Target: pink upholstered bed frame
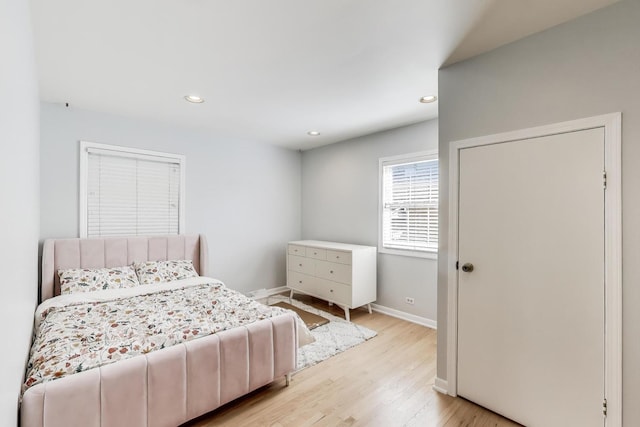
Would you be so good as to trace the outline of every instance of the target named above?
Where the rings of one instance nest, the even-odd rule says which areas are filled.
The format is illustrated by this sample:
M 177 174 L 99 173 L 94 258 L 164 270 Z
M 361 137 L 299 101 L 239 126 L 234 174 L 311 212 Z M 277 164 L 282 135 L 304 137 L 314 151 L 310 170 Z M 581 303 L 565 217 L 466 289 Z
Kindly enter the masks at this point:
M 295 368 L 298 342 L 296 321 L 293 314 L 285 314 L 273 318 L 218 333 L 52 381 L 38 384 L 28 389 L 24 395 L 21 408 L 21 425 L 25 427 L 176 426 L 215 409 L 282 376 L 288 378 Z M 200 275 L 207 275 L 207 248 L 204 236 L 192 235 L 177 236 L 46 240 L 43 249 L 41 300 L 60 294 L 57 269 L 114 267 L 129 265 L 134 261 L 178 259 L 191 259 Z

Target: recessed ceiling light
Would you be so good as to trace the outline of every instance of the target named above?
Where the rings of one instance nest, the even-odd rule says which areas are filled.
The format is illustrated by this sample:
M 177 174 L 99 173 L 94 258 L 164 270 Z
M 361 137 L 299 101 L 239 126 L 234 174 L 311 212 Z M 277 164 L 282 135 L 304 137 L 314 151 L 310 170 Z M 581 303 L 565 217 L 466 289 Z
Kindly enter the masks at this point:
M 205 100 L 201 97 L 196 95 L 188 95 L 184 97 L 185 100 L 192 103 L 203 103 L 204 101 Z
M 420 102 L 423 103 L 432 103 L 436 101 L 437 100 L 437 96 L 433 95 L 428 95 L 430 96 L 424 96 L 420 98 Z
M 310 136 L 319 136 L 321 132 L 313 130 L 306 133 Z

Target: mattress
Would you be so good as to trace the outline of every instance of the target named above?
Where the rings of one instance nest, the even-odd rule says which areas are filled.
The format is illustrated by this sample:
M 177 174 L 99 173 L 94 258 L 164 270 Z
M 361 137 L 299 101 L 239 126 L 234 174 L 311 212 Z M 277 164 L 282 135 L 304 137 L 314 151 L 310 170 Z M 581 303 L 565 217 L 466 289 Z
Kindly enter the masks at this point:
M 284 309 L 264 305 L 228 288 L 220 281 L 204 277 L 197 277 L 159 284 L 143 285 L 132 288 L 108 290 L 62 295 L 46 300 L 36 310 L 34 340 L 28 363 L 23 391 L 34 385 L 159 350 L 201 337 L 249 324 L 286 313 Z M 303 323 L 299 321 L 298 329 L 303 335 L 299 341 L 302 345 L 310 341 Z

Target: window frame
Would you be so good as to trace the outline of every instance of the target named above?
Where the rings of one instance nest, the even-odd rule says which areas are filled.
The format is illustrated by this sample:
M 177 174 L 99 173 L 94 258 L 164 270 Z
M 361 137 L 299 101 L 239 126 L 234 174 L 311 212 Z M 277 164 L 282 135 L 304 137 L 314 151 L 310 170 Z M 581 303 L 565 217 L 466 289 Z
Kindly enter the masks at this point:
M 423 151 L 379 158 L 379 169 L 378 173 L 379 183 L 378 188 L 379 192 L 378 203 L 378 253 L 429 259 L 437 260 L 438 250 L 424 250 L 389 248 L 384 247 L 384 223 L 383 225 L 384 209 L 383 203 L 384 195 L 384 167 L 402 163 L 408 163 L 422 161 L 438 160 L 438 150 Z M 438 161 L 438 174 L 440 170 Z
M 89 150 L 94 149 L 104 151 L 111 151 L 122 157 L 127 157 L 139 159 L 143 159 L 151 157 L 156 158 L 165 158 L 169 161 L 179 164 L 180 168 L 179 200 L 178 215 L 178 235 L 185 233 L 186 229 L 185 213 L 186 209 L 185 186 L 185 174 L 186 158 L 184 155 L 140 149 L 122 146 L 85 141 L 80 140 L 80 147 L 79 196 L 79 238 L 88 238 L 88 178 Z

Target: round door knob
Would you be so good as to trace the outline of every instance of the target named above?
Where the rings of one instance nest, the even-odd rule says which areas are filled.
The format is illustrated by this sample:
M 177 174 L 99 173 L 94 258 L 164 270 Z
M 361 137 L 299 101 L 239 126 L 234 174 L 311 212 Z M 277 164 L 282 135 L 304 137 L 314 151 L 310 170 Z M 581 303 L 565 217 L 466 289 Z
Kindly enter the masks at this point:
M 464 265 L 463 263 L 462 270 L 464 272 L 468 272 L 468 273 L 473 271 L 474 269 L 474 268 L 473 264 L 469 263 L 465 263 Z

